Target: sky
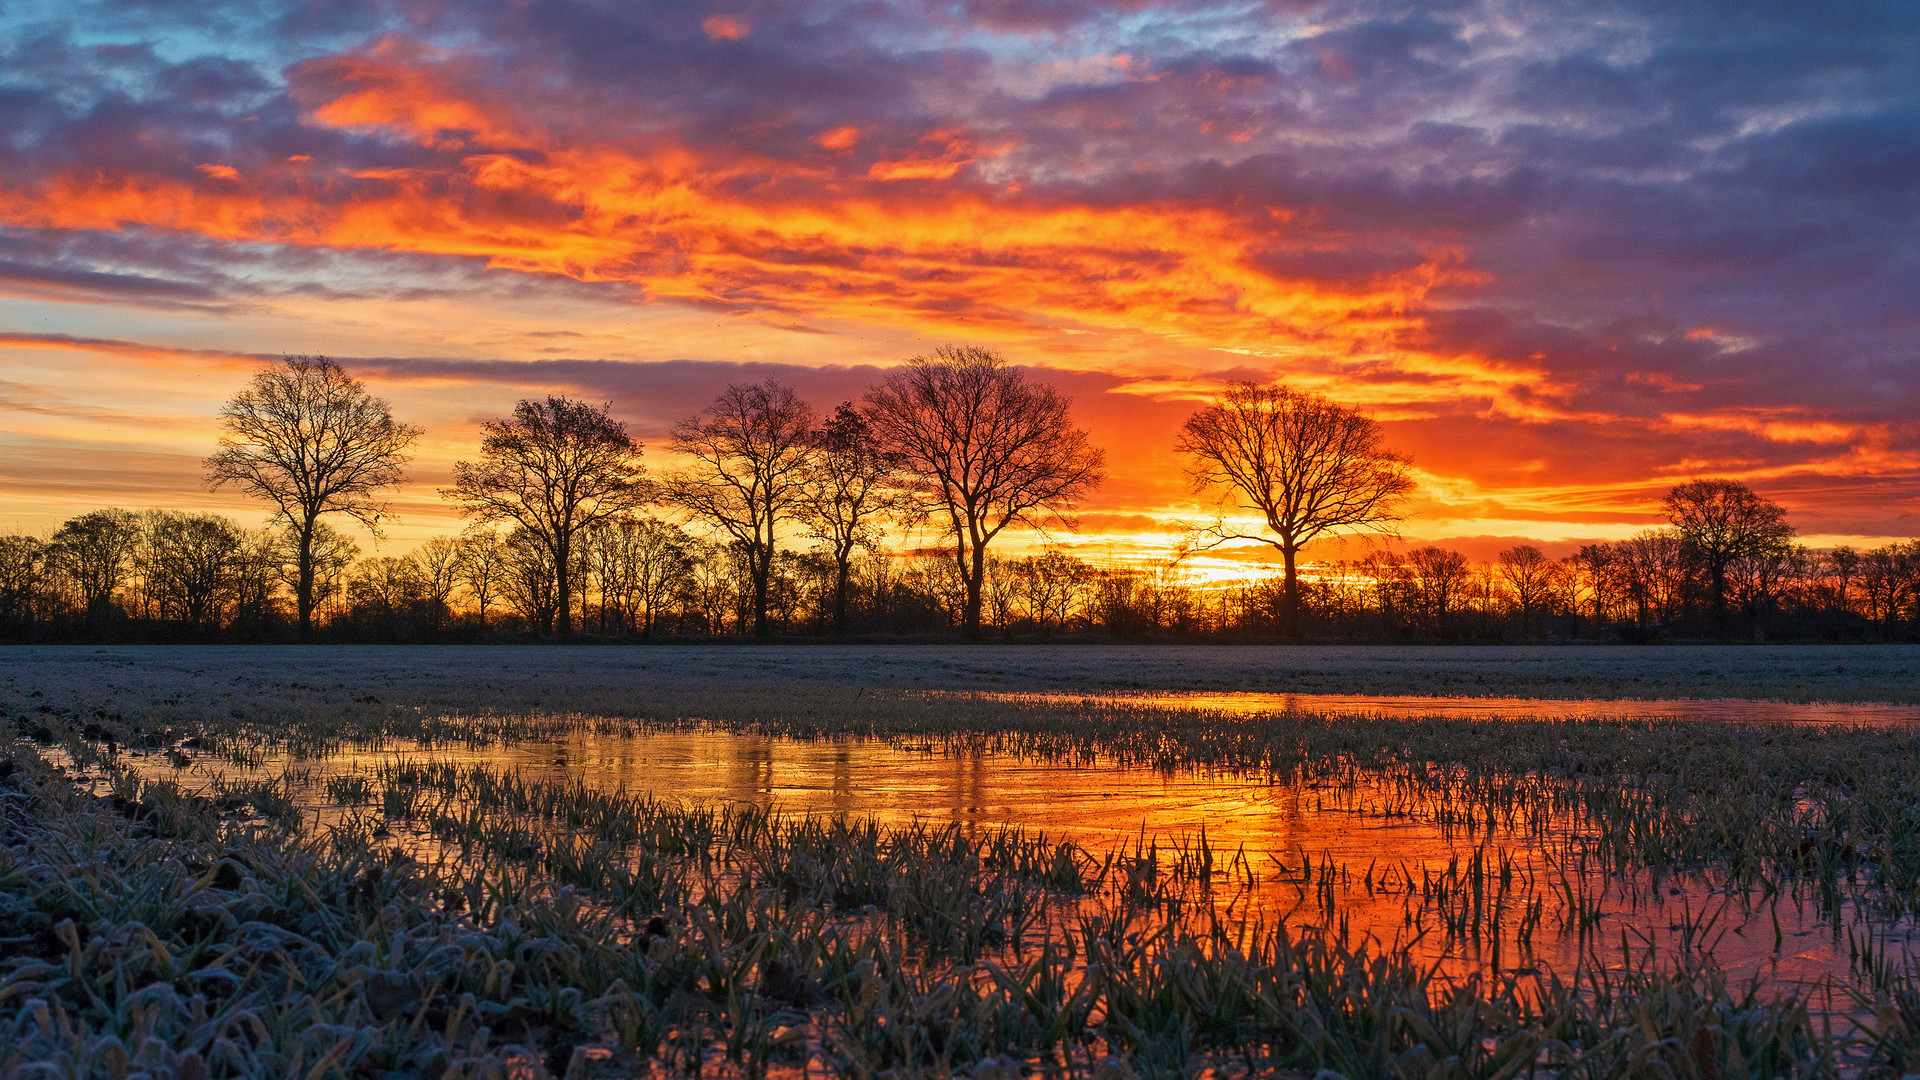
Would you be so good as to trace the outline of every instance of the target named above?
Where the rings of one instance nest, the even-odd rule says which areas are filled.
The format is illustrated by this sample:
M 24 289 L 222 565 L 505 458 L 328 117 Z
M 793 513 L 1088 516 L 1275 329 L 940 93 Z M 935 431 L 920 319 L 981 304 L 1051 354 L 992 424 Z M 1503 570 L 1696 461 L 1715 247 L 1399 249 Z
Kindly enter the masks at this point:
M 688 3 L 0 0 L 0 530 L 44 531 L 93 506 L 209 508 L 257 521 L 259 508 L 200 483 L 220 404 L 263 362 L 286 352 L 333 355 L 425 433 L 386 544 L 398 549 L 461 525 L 436 495 L 487 420 L 548 392 L 607 402 L 666 470 L 665 432 L 732 381 L 780 378 L 827 411 L 905 359 L 951 342 L 988 345 L 1060 388 L 1109 460 L 1109 480 L 1084 506 L 1080 533 L 1052 538 L 1113 558 L 1151 555 L 1205 511 L 1172 448 L 1180 422 L 1228 379 L 1279 381 L 1367 410 L 1417 471 L 1402 537 L 1486 555 L 1520 541 L 1558 552 L 1658 525 L 1663 492 L 1696 476 L 1734 477 L 1784 504 L 1809 544 L 1875 544 L 1920 534 L 1920 10 L 1908 0 L 1377 3 L 1000 0 Z

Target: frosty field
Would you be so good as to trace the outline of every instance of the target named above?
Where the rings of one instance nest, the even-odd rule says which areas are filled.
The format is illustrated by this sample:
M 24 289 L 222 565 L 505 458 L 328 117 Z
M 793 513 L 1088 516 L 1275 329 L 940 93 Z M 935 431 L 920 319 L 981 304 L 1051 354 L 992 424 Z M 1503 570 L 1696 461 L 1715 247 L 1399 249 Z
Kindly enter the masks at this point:
M 0 802 L 0 1066 L 116 1076 L 665 1075 L 1134 1075 L 1555 1076 L 1902 1075 L 1920 1065 L 1915 919 L 1920 900 L 1920 650 L 1893 648 L 1558 649 L 847 649 L 17 649 L 0 651 L 0 704 L 16 736 Z M 1487 711 L 1491 696 L 1543 699 Z
M 558 650 L 548 647 L 0 647 L 0 684 L 38 687 L 123 680 L 131 687 L 183 688 L 223 681 L 301 683 L 315 701 L 327 690 L 363 689 L 425 705 L 490 701 L 502 707 L 546 705 L 583 710 L 644 701 L 651 692 L 808 686 L 1041 691 L 1092 693 L 1163 690 L 1584 698 L 1735 698 L 1790 701 L 1866 701 L 1920 704 L 1920 646 L 1742 646 L 1634 648 L 1601 646 L 1373 647 L 1201 646 L 983 647 L 957 650 L 943 646 L 681 646 Z

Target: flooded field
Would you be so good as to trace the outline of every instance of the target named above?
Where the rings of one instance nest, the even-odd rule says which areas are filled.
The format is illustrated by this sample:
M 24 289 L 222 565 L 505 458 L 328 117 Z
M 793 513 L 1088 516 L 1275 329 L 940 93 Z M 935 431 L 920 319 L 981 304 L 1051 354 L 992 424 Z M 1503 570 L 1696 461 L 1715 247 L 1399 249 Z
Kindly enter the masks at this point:
M 161 679 L 147 657 L 5 681 L 0 702 L 21 740 L 0 772 L 0 832 L 7 836 L 0 936 L 25 951 L 1 967 L 0 1064 L 58 1053 L 113 1055 L 105 1033 L 182 1023 L 195 1012 L 326 1016 L 320 1027 L 254 1029 L 242 1042 L 277 1075 L 312 1072 L 318 1054 L 358 1063 L 343 1076 L 402 1069 L 400 1034 L 414 1030 L 428 1071 L 483 1075 L 1179 1076 L 1901 1076 L 1920 1065 L 1920 737 L 1910 705 L 1712 699 L 1557 699 L 1165 690 L 1135 693 L 663 681 L 608 711 L 608 686 L 482 708 L 480 686 L 359 685 L 188 656 Z M 88 1036 L 29 1007 L 77 994 L 52 974 L 62 964 L 141 995 L 67 1001 Z M 218 956 L 284 932 L 302 936 L 231 975 Z M 117 975 L 165 960 L 177 1003 L 152 1013 L 151 975 Z M 204 986 L 233 978 L 249 989 L 208 996 Z
M 992 695 L 1005 700 L 1063 703 L 1099 701 L 1198 711 L 1245 717 L 1284 715 L 1420 718 L 1425 717 L 1554 721 L 1581 720 L 1664 720 L 1772 724 L 1827 724 L 1874 727 L 1920 727 L 1920 706 L 1879 702 L 1791 702 L 1720 698 L 1647 699 L 1551 699 L 1531 697 L 1239 692 L 1165 691 L 1104 695 L 1020 692 Z
M 1227 773 L 1074 764 L 920 743 L 842 737 L 804 739 L 709 730 L 674 730 L 610 736 L 578 733 L 545 741 L 465 749 L 388 744 L 377 750 L 336 749 L 314 760 L 294 761 L 281 753 L 237 763 L 210 755 L 135 758 L 136 772 L 198 791 L 275 782 L 319 823 L 339 824 L 341 791 L 365 791 L 364 803 L 377 806 L 424 774 L 503 774 L 523 783 L 668 800 L 689 805 L 733 804 L 782 815 L 870 820 L 892 828 L 959 825 L 968 836 L 1006 827 L 1075 844 L 1090 861 L 1120 860 L 1133 875 L 1166 873 L 1179 892 L 1236 914 L 1374 942 L 1455 975 L 1598 965 L 1630 970 L 1645 953 L 1698 956 L 1729 975 L 1812 991 L 1910 965 L 1920 953 L 1914 917 L 1868 888 L 1808 888 L 1763 876 L 1742 881 L 1717 866 L 1657 868 L 1624 863 L 1595 837 L 1605 827 L 1572 809 L 1519 798 L 1488 799 L 1455 784 L 1416 783 L 1384 771 L 1285 781 Z M 1324 698 L 1198 695 L 1153 701 L 1155 707 L 1239 715 L 1312 712 Z M 1895 721 L 1906 710 L 1743 702 L 1749 716 L 1704 714 L 1731 723 L 1761 715 L 1778 722 Z M 433 850 L 454 836 L 426 815 L 390 814 L 381 826 Z M 1415 700 L 1345 699 L 1351 716 L 1419 715 Z M 1510 699 L 1445 714 L 1514 719 L 1528 703 Z M 1574 709 L 1601 703 L 1549 703 L 1573 721 L 1594 715 Z M 1849 865 L 1846 886 L 1858 883 L 1860 867 Z
M 1076 694 L 1243 693 L 1589 700 L 1722 699 L 1795 702 L 1872 702 L 1920 705 L 1920 646 L 1431 646 L 983 646 L 957 650 L 943 646 L 675 646 L 559 649 L 548 646 L 0 647 L 0 691 L 59 693 L 70 700 L 230 700 L 260 690 L 343 708 L 367 693 L 443 710 L 548 709 L 615 714 L 665 698 L 757 689 L 823 692 L 879 688 Z

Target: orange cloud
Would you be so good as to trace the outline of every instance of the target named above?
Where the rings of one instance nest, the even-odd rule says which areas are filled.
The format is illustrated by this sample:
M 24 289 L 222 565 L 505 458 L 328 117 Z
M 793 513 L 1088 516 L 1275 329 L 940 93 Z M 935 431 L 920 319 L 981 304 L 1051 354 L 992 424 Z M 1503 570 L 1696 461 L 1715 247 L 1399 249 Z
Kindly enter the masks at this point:
M 309 163 L 211 183 L 74 170 L 35 184 L 0 189 L 0 220 L 15 226 L 72 229 L 170 228 L 216 238 L 475 257 L 496 268 L 634 285 L 651 297 L 817 318 L 877 319 L 935 334 L 1026 335 L 1050 326 L 1163 335 L 1194 344 L 1297 343 L 1325 357 L 1373 349 L 1417 330 L 1423 297 L 1436 284 L 1462 279 L 1456 253 L 1436 252 L 1428 263 L 1357 286 L 1280 279 L 1258 265 L 1259 244 L 1328 244 L 1281 207 L 1239 212 L 1169 200 L 1099 208 L 970 185 L 898 186 L 893 180 L 951 178 L 965 163 L 1005 150 L 953 128 L 926 133 L 905 154 L 871 164 L 866 181 L 822 175 L 803 162 L 695 147 L 655 133 L 597 142 L 561 136 L 463 85 L 460 66 L 412 43 L 389 38 L 362 52 L 313 62 L 301 71 L 296 93 L 315 124 L 372 131 L 437 153 L 412 166 L 350 171 Z M 1446 367 L 1476 366 L 1467 358 L 1426 359 Z M 856 135 L 835 131 L 822 145 L 850 144 Z
M 743 15 L 714 15 L 704 19 L 701 27 L 711 40 L 738 40 L 747 36 L 751 28 L 749 20 Z
M 1746 432 L 1776 443 L 1847 444 L 1868 441 L 1884 442 L 1885 431 L 1857 425 L 1843 424 L 1809 417 L 1785 415 L 1782 410 L 1758 410 L 1749 409 L 1716 413 L 1664 414 L 1661 420 L 1678 429 Z
M 459 151 L 470 139 L 488 145 L 529 141 L 538 135 L 521 128 L 506 108 L 483 103 L 475 88 L 458 85 L 461 71 L 447 54 L 392 35 L 359 52 L 335 55 L 304 62 L 293 88 L 293 99 L 307 109 L 311 120 L 327 127 L 375 129 L 412 140 L 426 147 Z
M 856 145 L 861 135 L 860 129 L 853 126 L 840 126 L 822 132 L 815 136 L 813 141 L 823 148 L 831 151 L 842 152 L 850 150 Z
M 185 349 L 124 340 L 19 332 L 0 332 L 0 350 L 29 350 L 111 355 L 132 360 L 165 364 L 185 360 L 233 369 L 250 368 L 275 357 L 266 354 L 246 353 L 225 350 Z
M 875 180 L 943 180 L 952 177 L 959 169 L 975 160 L 976 150 L 975 143 L 957 129 L 944 129 L 929 133 L 918 140 L 914 148 L 905 156 L 899 159 L 874 162 L 866 175 Z

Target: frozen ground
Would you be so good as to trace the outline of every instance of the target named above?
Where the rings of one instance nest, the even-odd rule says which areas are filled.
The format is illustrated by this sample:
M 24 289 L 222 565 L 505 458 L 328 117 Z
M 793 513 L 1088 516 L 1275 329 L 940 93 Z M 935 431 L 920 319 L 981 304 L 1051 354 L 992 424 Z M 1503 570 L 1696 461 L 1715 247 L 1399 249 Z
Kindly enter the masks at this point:
M 706 692 L 805 690 L 809 697 L 867 688 L 1059 692 L 1214 691 L 1586 698 L 1745 698 L 1761 700 L 1920 703 L 1920 646 L 1501 647 L 964 646 L 348 647 L 0 647 L 0 705 L 24 706 L 33 695 L 74 703 L 111 697 L 278 699 L 312 706 L 376 694 L 384 703 L 461 708 L 593 710 L 616 702 Z

